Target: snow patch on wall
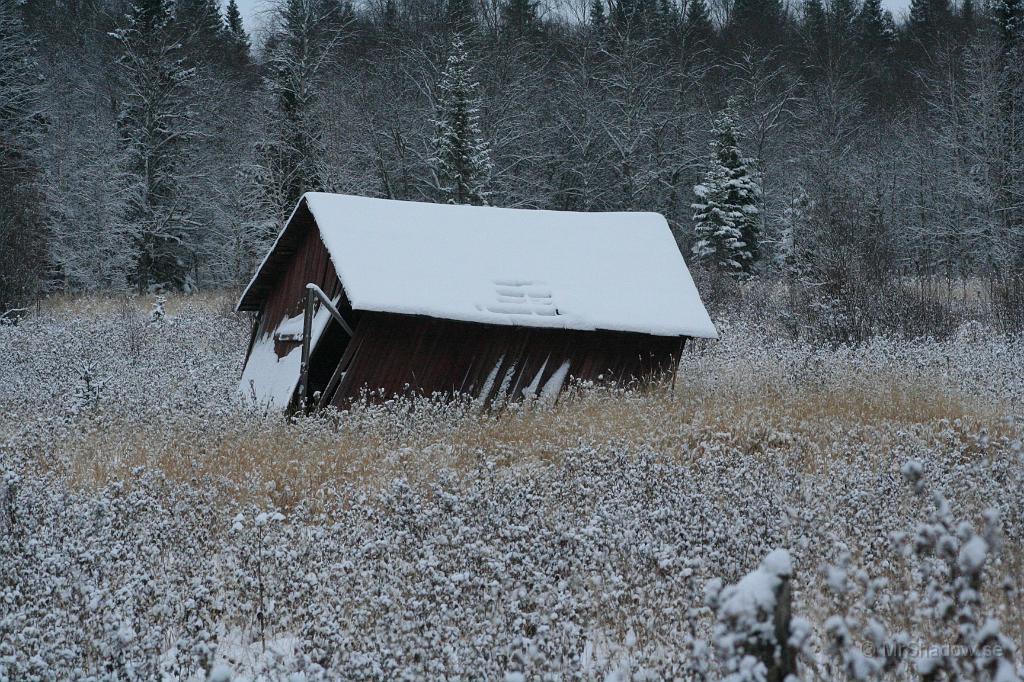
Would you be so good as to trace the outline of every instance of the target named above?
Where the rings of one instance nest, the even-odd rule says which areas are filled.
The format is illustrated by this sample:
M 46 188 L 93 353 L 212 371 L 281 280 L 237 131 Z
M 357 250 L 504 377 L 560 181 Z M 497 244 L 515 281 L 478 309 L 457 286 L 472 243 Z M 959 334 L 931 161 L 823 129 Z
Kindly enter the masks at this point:
M 295 348 L 283 357 L 277 357 L 274 336 L 270 334 L 262 337 L 254 343 L 239 384 L 239 392 L 261 406 L 268 406 L 274 409 L 286 409 L 296 388 L 299 379 L 301 366 L 301 345 Z
M 243 371 L 238 388 L 239 393 L 260 406 L 281 410 L 287 409 L 300 380 L 302 348 L 301 344 L 304 316 L 300 314 L 283 320 L 276 328 L 255 341 Z M 320 304 L 314 315 L 311 328 L 311 352 L 316 346 L 330 319 L 330 312 Z M 280 336 L 301 342 L 283 357 L 279 357 L 275 349 L 276 341 Z M 335 297 L 334 301 L 336 305 L 340 297 Z
M 557 398 L 567 377 L 570 367 L 570 360 L 565 360 L 557 370 L 551 376 L 541 389 L 539 397 L 542 401 L 553 403 Z

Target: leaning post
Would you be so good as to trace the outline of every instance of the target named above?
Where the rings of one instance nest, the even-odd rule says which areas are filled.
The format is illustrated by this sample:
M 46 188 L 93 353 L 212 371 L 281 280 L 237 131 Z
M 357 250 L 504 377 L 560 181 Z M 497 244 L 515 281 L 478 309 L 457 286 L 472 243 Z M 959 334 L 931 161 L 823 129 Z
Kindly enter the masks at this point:
M 315 292 L 307 288 L 303 320 L 302 348 L 301 357 L 299 397 L 301 410 L 305 413 L 307 409 L 307 404 L 309 361 L 313 314 L 313 305 L 315 298 Z

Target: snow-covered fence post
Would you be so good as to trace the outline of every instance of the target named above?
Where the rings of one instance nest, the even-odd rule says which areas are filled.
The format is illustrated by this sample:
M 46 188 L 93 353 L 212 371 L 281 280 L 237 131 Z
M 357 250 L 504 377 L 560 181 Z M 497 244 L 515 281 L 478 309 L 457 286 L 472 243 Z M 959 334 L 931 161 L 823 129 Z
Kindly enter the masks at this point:
M 716 612 L 715 642 L 728 682 L 782 682 L 795 671 L 796 653 L 791 643 L 791 592 L 792 566 L 789 552 L 778 549 L 768 554 L 757 569 L 748 574 L 736 584 L 723 588 L 719 579 L 710 582 L 706 591 L 707 602 Z

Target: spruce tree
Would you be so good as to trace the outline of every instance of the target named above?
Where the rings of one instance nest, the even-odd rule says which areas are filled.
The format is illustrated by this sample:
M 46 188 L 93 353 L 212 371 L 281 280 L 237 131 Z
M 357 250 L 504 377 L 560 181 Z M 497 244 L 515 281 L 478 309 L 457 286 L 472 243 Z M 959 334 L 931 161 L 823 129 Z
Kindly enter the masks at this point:
M 385 4 L 383 18 L 383 26 L 384 30 L 389 32 L 395 30 L 398 25 L 398 15 L 397 6 L 395 0 L 387 0 Z
M 657 24 L 658 18 L 657 0 L 618 0 L 610 5 L 612 9 L 611 16 L 612 21 L 621 34 L 646 35 Z
M 849 63 L 853 57 L 851 50 L 854 44 L 855 26 L 858 10 L 855 0 L 833 0 L 830 5 L 829 21 L 829 41 L 833 58 L 845 63 Z
M 474 31 L 476 27 L 476 9 L 473 0 L 446 0 L 445 5 L 445 11 L 446 27 L 458 35 L 468 34 Z
M 437 104 L 434 143 L 434 154 L 431 160 L 441 200 L 447 203 L 487 205 L 488 185 L 492 167 L 488 145 L 483 139 L 479 123 L 479 106 L 478 84 L 472 80 L 472 68 L 469 63 L 469 55 L 460 36 L 456 34 L 452 41 L 448 59 L 437 86 Z
M 750 273 L 759 255 L 759 206 L 761 189 L 738 146 L 732 103 L 716 117 L 710 146 L 712 151 L 703 182 L 693 188 L 698 201 L 692 204 L 694 227 L 697 240 L 692 251 L 700 261 L 736 275 Z
M 593 0 L 590 7 L 589 17 L 591 26 L 596 32 L 601 33 L 606 29 L 607 23 L 607 16 L 605 10 L 605 6 L 602 0 Z
M 763 49 L 771 49 L 783 43 L 785 36 L 785 11 L 781 0 L 736 0 L 733 7 L 727 32 L 728 41 L 735 48 L 744 49 L 751 45 Z
M 326 14 L 328 26 L 326 28 L 332 32 L 339 32 L 349 28 L 356 19 L 356 14 L 355 9 L 351 0 L 339 0 L 341 1 L 335 3 L 332 9 L 328 4 L 328 10 Z
M 1024 0 L 998 0 L 994 8 L 994 18 L 1000 41 L 998 100 L 1001 123 L 1001 140 L 996 153 L 1001 162 L 999 200 L 1003 207 L 1002 216 L 1009 233 L 1018 235 L 1013 241 L 1017 241 L 1016 250 L 1024 259 L 1024 244 L 1019 236 L 1024 234 L 1024 210 L 1020 209 L 1024 201 Z
M 949 0 L 911 0 L 909 20 L 907 26 L 907 38 L 913 47 L 912 52 L 928 51 L 942 40 L 944 32 L 952 28 L 952 10 Z
M 998 30 L 1002 48 L 1005 55 L 1012 55 L 1019 45 L 1024 31 L 1024 0 L 997 0 L 993 6 L 993 17 Z
M 520 37 L 529 35 L 537 31 L 537 9 L 535 0 L 506 0 L 501 7 L 502 27 L 505 34 L 512 37 Z
M 690 0 L 687 6 L 684 26 L 686 46 L 691 49 L 698 49 L 710 47 L 714 38 L 714 30 L 706 0 Z
M 963 0 L 960 8 L 959 17 L 962 29 L 966 35 L 972 34 L 976 27 L 976 12 L 973 0 Z
M 848 37 L 853 33 L 854 25 L 859 9 L 856 4 L 855 0 L 833 0 L 830 6 L 831 30 L 837 39 L 841 40 Z
M 240 35 L 245 35 L 244 26 L 239 7 L 236 0 L 229 0 L 225 13 L 225 29 L 229 34 Z
M 229 0 L 225 14 L 225 27 L 224 31 L 229 61 L 236 65 L 244 65 L 249 63 L 251 58 L 251 45 L 249 37 L 245 30 L 240 12 L 236 0 Z
M 190 97 L 193 70 L 185 67 L 168 5 L 164 0 L 139 0 L 130 9 L 123 26 L 112 34 L 121 49 L 118 61 L 121 91 L 118 121 L 122 144 L 128 156 L 128 169 L 133 181 L 129 193 L 127 220 L 136 233 L 136 252 L 135 281 L 141 291 L 152 285 L 184 286 L 190 275 L 191 259 L 189 250 L 196 229 L 189 216 L 190 198 L 183 194 L 181 179 L 190 167 L 188 139 L 194 134 Z
M 610 1 L 609 5 L 611 9 L 610 18 L 615 26 L 621 30 L 627 29 L 633 22 L 637 14 L 637 4 L 640 0 L 616 0 L 613 2 Z
M 814 249 L 808 243 L 813 233 L 810 223 L 810 214 L 813 208 L 813 202 L 803 187 L 798 187 L 796 192 L 783 212 L 779 237 L 773 259 L 776 266 L 788 277 L 799 277 L 805 274 L 805 264 L 809 261 Z
M 679 24 L 679 19 L 677 7 L 669 0 L 658 0 L 655 15 L 655 22 L 657 30 L 661 38 L 667 41 L 671 41 L 676 34 Z
M 828 20 L 824 7 L 821 0 L 805 0 L 803 10 L 803 31 L 806 54 L 806 63 L 809 69 L 817 70 L 827 64 L 829 60 L 829 43 Z
M 887 25 L 881 0 L 865 0 L 857 18 L 856 27 L 857 44 L 860 52 L 865 55 L 877 54 L 887 49 L 890 45 L 892 37 Z
M 268 114 L 268 134 L 257 144 L 256 155 L 257 164 L 253 171 L 254 194 L 261 204 L 265 213 L 280 221 L 285 219 L 303 193 L 325 189 L 323 128 L 319 115 L 321 76 L 325 54 L 331 50 L 339 37 L 342 24 L 338 4 L 329 0 L 287 0 L 279 10 L 279 28 L 268 48 L 269 54 L 266 85 L 274 103 Z
M 200 60 L 207 60 L 218 51 L 224 30 L 224 23 L 215 0 L 176 0 L 174 12 L 174 18 L 177 25 L 183 45 L 199 50 L 201 54 Z
M 857 17 L 855 27 L 855 51 L 863 66 L 863 91 L 867 100 L 878 106 L 894 95 L 891 85 L 893 77 L 892 64 L 893 50 L 895 42 L 895 30 L 890 14 L 882 8 L 881 0 L 865 0 Z

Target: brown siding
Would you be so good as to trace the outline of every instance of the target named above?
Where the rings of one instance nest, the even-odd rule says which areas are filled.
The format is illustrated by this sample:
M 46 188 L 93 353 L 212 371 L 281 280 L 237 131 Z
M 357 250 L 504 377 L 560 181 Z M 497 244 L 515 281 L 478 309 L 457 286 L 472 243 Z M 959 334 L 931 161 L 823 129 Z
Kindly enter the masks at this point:
M 306 283 L 316 283 L 332 298 L 342 293 L 339 309 L 344 316 L 352 312 L 344 295 L 332 262 L 308 211 L 300 211 L 292 222 L 293 229 L 300 228 L 302 232 L 296 243 L 294 252 L 287 264 L 277 272 L 274 283 L 262 304 L 256 330 L 256 339 L 272 332 L 286 319 L 303 313 L 306 297 Z M 274 345 L 278 356 L 283 357 L 302 341 L 279 341 Z
M 364 312 L 352 340 L 339 362 L 344 374 L 334 395 L 325 395 L 322 402 L 344 407 L 364 391 L 375 391 L 382 397 L 418 393 L 422 395 L 464 393 L 490 401 L 496 398 L 505 378 L 510 377 L 506 396 L 517 399 L 544 367 L 538 386 L 543 385 L 567 359 L 570 363 L 569 376 L 584 380 L 626 383 L 632 381 L 645 382 L 677 367 L 683 339 L 622 332 L 564 330 L 479 324 L 413 316 Z M 486 396 L 480 396 L 488 376 L 500 362 L 497 374 Z

